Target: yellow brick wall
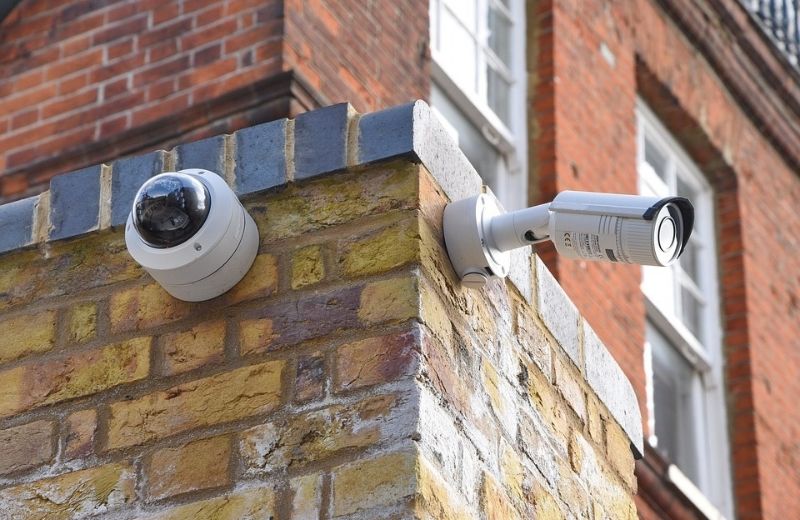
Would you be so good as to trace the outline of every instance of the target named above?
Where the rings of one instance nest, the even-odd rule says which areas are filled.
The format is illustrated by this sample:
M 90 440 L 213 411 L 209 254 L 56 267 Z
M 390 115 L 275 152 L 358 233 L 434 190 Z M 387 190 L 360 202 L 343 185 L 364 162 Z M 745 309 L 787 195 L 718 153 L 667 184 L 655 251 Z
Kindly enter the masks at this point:
M 244 200 L 262 235 L 259 256 L 247 276 L 231 292 L 207 302 L 189 304 L 172 299 L 127 255 L 121 230 L 107 230 L 0 256 L 0 517 L 25 519 L 118 518 L 165 519 L 489 518 L 496 519 L 593 515 L 597 518 L 636 516 L 632 506 L 633 462 L 623 433 L 556 345 L 528 302 L 504 281 L 493 282 L 485 292 L 465 292 L 456 285 L 441 243 L 440 218 L 445 199 L 429 174 L 418 164 L 398 160 L 282 187 Z M 551 366 L 543 370 L 530 355 L 536 348 L 552 352 Z
M 569 518 L 636 519 L 634 461 L 628 437 L 587 383 L 582 370 L 575 366 L 538 315 L 535 292 L 531 304 L 509 280 L 492 280 L 480 291 L 462 289 L 449 265 L 439 225 L 447 200 L 433 180 L 424 172 L 420 185 L 421 209 L 419 225 L 422 248 L 420 254 L 421 356 L 420 457 L 423 461 L 417 511 L 420 518 L 553 519 Z M 537 276 L 550 276 L 540 262 L 531 261 L 534 292 Z

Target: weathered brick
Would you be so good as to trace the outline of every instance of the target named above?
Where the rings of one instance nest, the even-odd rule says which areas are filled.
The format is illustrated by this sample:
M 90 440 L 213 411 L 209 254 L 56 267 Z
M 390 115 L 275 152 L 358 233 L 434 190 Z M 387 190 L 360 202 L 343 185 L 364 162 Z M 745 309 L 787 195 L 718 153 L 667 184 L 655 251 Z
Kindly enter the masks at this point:
M 286 144 L 285 139 L 287 120 L 283 119 L 247 128 L 236 132 L 236 160 L 234 174 L 234 189 L 238 195 L 247 194 L 281 185 L 287 182 L 285 148 Z
M 37 421 L 19 426 L 0 430 L 0 475 L 32 468 L 50 461 L 55 453 L 54 426 L 51 421 Z
M 417 454 L 412 451 L 380 455 L 374 458 L 355 462 L 336 467 L 332 472 L 333 486 L 333 505 L 334 515 L 342 516 L 368 510 L 375 507 L 392 505 L 415 493 Z
M 99 225 L 100 185 L 101 166 L 93 166 L 69 174 L 57 176 L 52 179 L 50 185 L 50 229 L 49 238 L 54 239 L 60 239 L 75 236 L 94 229 Z
M 295 177 L 299 179 L 304 179 L 346 168 L 346 152 L 349 115 L 353 108 L 347 102 L 300 114 L 295 120 L 294 141 Z
M 533 377 L 529 383 L 528 389 L 531 402 L 538 415 L 544 419 L 552 430 L 559 445 L 565 447 L 567 437 L 571 423 L 567 408 L 559 400 L 554 389 L 541 378 Z
M 94 442 L 97 430 L 97 412 L 93 409 L 89 409 L 70 414 L 67 418 L 65 428 L 65 439 L 64 454 L 67 459 L 74 459 L 84 457 L 90 455 L 94 449 Z
M 518 441 L 521 453 L 528 460 L 528 465 L 533 464 L 542 475 L 549 486 L 554 488 L 558 477 L 558 460 L 568 456 L 566 445 L 566 439 L 559 436 L 556 440 L 553 435 L 560 435 L 551 431 L 542 419 L 532 414 L 523 413 L 520 417 Z
M 231 438 L 222 436 L 192 442 L 178 447 L 161 449 L 152 453 L 146 465 L 145 473 L 148 500 L 153 501 L 189 492 L 224 486 L 229 483 L 229 469 L 231 450 Z
M 0 349 L 0 363 L 11 361 L 33 353 L 45 352 L 51 349 L 55 342 L 56 312 L 49 310 L 33 314 L 26 314 L 0 321 L 0 336 L 3 340 Z
M 321 246 L 309 246 L 296 251 L 292 258 L 292 274 L 291 285 L 293 289 L 297 289 L 314 284 L 322 280 L 325 276 L 325 269 Z
M 583 388 L 575 375 L 571 372 L 569 368 L 558 356 L 554 357 L 555 377 L 555 383 L 560 393 L 580 419 L 581 421 L 585 422 L 587 417 L 586 402 L 586 396 Z
M 144 272 L 130 256 L 125 246 L 124 235 L 120 232 L 110 233 L 104 232 L 69 241 L 58 241 L 50 244 L 46 255 L 39 251 L 25 251 L 3 258 L 0 273 L 0 310 L 50 297 L 72 294 L 122 281 L 130 280 L 140 277 Z
M 418 315 L 418 294 L 417 281 L 413 276 L 394 278 L 370 283 L 361 292 L 358 314 L 359 319 L 367 324 L 383 323 L 389 321 L 403 321 Z
M 190 305 L 172 297 L 157 284 L 151 284 L 144 286 L 131 288 L 111 295 L 109 307 L 110 324 L 112 332 L 118 332 L 151 328 L 183 318 L 189 314 Z
M 252 476 L 297 469 L 333 456 L 344 450 L 362 449 L 379 443 L 409 437 L 413 431 L 411 407 L 406 398 L 394 395 L 383 395 L 369 398 L 352 405 L 335 405 L 316 411 L 280 418 L 250 429 L 241 434 L 240 449 L 242 462 L 247 473 Z
M 420 297 L 420 303 L 422 320 L 441 344 L 448 347 L 452 342 L 453 336 L 453 326 L 451 318 L 451 311 L 446 307 L 433 289 L 426 284 L 421 286 Z
M 527 303 L 532 303 L 533 291 L 532 255 L 530 249 L 526 248 L 521 248 L 510 251 L 510 265 L 507 279 L 516 287 Z
M 278 279 L 277 260 L 273 255 L 263 254 L 256 257 L 249 271 L 242 280 L 229 291 L 226 295 L 227 300 L 231 303 L 235 303 L 256 298 L 270 296 L 277 288 Z
M 539 370 L 544 374 L 548 381 L 552 380 L 551 356 L 552 354 L 550 344 L 543 329 L 537 324 L 528 308 L 520 306 L 517 309 L 516 329 L 521 346 L 524 351 Z
M 506 441 L 501 441 L 500 468 L 503 484 L 513 501 L 519 504 L 524 504 L 526 500 L 526 492 L 524 488 L 525 472 L 519 456 L 511 446 Z
M 164 391 L 156 392 L 134 400 L 111 404 L 108 425 L 107 449 L 113 449 L 136 445 L 153 439 L 167 436 L 195 428 L 217 424 L 272 411 L 280 405 L 281 393 L 281 379 L 285 362 L 273 361 L 267 363 L 239 368 L 232 371 L 178 385 Z
M 589 493 L 585 483 L 581 481 L 580 477 L 574 473 L 568 459 L 559 460 L 558 471 L 559 478 L 556 481 L 557 495 L 565 505 L 566 504 L 568 512 L 577 517 L 583 518 L 588 517 L 591 505 Z
M 448 485 L 437 472 L 425 459 L 420 459 L 419 464 L 419 471 L 414 504 L 415 512 L 419 518 L 433 518 L 439 520 L 468 520 L 475 517 L 458 501 L 458 492 Z
M 489 398 L 489 402 L 492 410 L 498 419 L 500 426 L 504 428 L 512 438 L 516 436 L 518 424 L 517 425 L 518 408 L 514 399 L 515 393 L 511 385 L 486 357 L 484 357 L 481 366 L 481 372 L 483 388 Z
M 268 349 L 273 339 L 277 337 L 273 332 L 273 323 L 271 319 L 267 318 L 259 318 L 257 319 L 245 320 L 240 323 L 240 352 L 244 355 Z
M 481 495 L 481 507 L 485 514 L 487 520 L 510 520 L 519 519 L 520 516 L 511 503 L 509 498 L 505 495 L 493 477 L 487 473 L 484 473 Z
M 607 454 L 608 458 L 612 465 L 627 485 L 635 491 L 636 487 L 636 482 L 634 474 L 634 458 L 629 437 L 614 421 L 605 421 L 605 427 Z
M 208 170 L 224 177 L 225 159 L 225 140 L 224 136 L 215 136 L 209 138 L 177 146 L 175 150 L 176 154 L 176 170 L 180 170 L 192 168 L 198 168 Z
M 576 474 L 580 475 L 582 470 L 584 452 L 580 442 L 578 439 L 579 433 L 574 430 L 569 437 L 568 450 L 569 460 L 571 468 Z
M 268 487 L 252 488 L 231 493 L 218 497 L 191 503 L 152 513 L 139 517 L 143 520 L 190 520 L 194 519 L 233 520 L 244 520 L 268 518 L 277 518 L 277 507 L 274 489 Z
M 587 422 L 589 434 L 592 440 L 602 445 L 603 443 L 603 421 L 598 402 L 595 396 L 589 395 L 587 402 Z
M 340 253 L 339 258 L 340 267 L 344 275 L 350 277 L 359 277 L 383 272 L 420 260 L 420 236 L 416 219 L 408 219 L 392 226 L 373 232 L 366 236 L 343 239 L 338 245 Z
M 317 352 L 310 355 L 305 355 L 298 357 L 295 381 L 295 401 L 302 402 L 321 398 L 324 393 L 325 381 L 326 377 L 325 372 L 325 359 L 322 353 Z
M 457 426 L 456 421 L 442 404 L 440 396 L 426 390 L 421 390 L 419 395 L 417 432 L 415 436 L 422 453 L 430 460 L 436 461 L 437 465 L 445 475 L 461 476 L 461 459 L 465 457 L 462 443 L 459 438 L 463 435 Z
M 293 493 L 291 518 L 294 520 L 316 520 L 320 519 L 322 491 L 322 476 L 318 474 L 311 474 L 293 478 L 290 481 L 290 487 Z
M 344 288 L 304 295 L 301 299 L 294 301 L 285 299 L 266 305 L 259 309 L 259 314 L 266 318 L 251 318 L 242 322 L 240 333 L 241 351 L 246 354 L 276 349 L 286 345 L 292 345 L 313 338 L 321 337 L 336 331 L 360 327 L 360 323 L 357 314 L 361 289 L 358 285 Z
M 419 339 L 418 334 L 414 331 L 399 333 L 356 341 L 340 346 L 336 351 L 334 387 L 337 391 L 345 391 L 388 382 L 396 380 L 414 373 L 419 361 L 418 351 Z
M 20 519 L 42 519 L 67 520 L 84 518 L 109 513 L 133 502 L 135 495 L 135 473 L 132 467 L 125 463 L 116 463 L 64 474 L 35 482 L 6 488 L 0 491 L 0 507 L 7 518 Z
M 17 201 L 0 205 L 0 253 L 14 250 L 32 243 L 35 239 L 33 232 L 34 215 L 37 205 L 38 197 L 30 197 Z
M 368 176 L 357 173 L 344 173 L 302 184 L 289 186 L 286 190 L 267 200 L 255 200 L 244 203 L 257 225 L 263 242 L 270 242 L 350 222 L 360 217 L 383 213 L 391 210 L 415 208 L 417 204 L 419 165 L 404 163 L 392 163 L 376 167 Z
M 556 500 L 550 493 L 540 488 L 538 492 L 534 496 L 534 506 L 535 518 L 543 520 L 563 520 L 566 516 Z M 604 518 L 613 518 L 611 517 L 601 517 Z
M 67 314 L 67 341 L 72 344 L 76 344 L 83 343 L 92 339 L 96 336 L 97 320 L 97 306 L 95 302 L 83 302 L 70 307 Z
M 607 504 L 606 513 L 609 518 L 613 518 L 621 520 L 634 520 L 640 517 L 637 513 L 636 505 L 631 497 L 623 495 L 618 495 Z
M 210 364 L 218 363 L 224 359 L 224 348 L 226 325 L 224 320 L 216 320 L 203 322 L 188 330 L 164 335 L 162 339 L 163 367 L 164 373 L 169 375 L 181 373 L 188 371 Z
M 23 365 L 0 373 L 0 388 L 5 389 L 0 395 L 0 417 L 41 406 L 89 395 L 121 385 L 143 379 L 148 376 L 150 365 L 150 338 L 135 338 L 117 344 L 56 359 Z

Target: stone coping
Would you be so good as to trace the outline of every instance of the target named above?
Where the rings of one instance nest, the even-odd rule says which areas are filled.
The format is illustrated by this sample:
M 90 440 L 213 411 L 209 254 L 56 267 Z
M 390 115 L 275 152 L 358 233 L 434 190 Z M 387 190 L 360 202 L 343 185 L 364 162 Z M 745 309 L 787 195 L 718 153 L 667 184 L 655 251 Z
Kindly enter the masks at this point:
M 219 173 L 240 197 L 349 168 L 402 157 L 422 163 L 437 181 L 451 201 L 479 194 L 483 189 L 482 180 L 427 104 L 422 100 L 372 113 L 358 114 L 347 102 L 300 114 L 297 118 L 272 121 L 235 132 L 177 146 L 173 149 L 120 159 L 109 164 L 97 165 L 54 177 L 50 182 L 49 190 L 38 195 L 0 206 L 0 254 L 35 245 L 78 236 L 95 231 L 124 225 L 137 189 L 149 178 L 164 171 L 175 171 L 186 168 L 202 168 Z M 574 305 L 542 262 L 525 248 L 513 252 L 509 279 L 529 303 L 533 298 L 532 266 L 536 269 L 537 306 L 543 320 L 628 436 L 635 455 L 639 458 L 643 452 L 642 426 L 638 403 L 631 384 L 609 352 L 581 317 Z

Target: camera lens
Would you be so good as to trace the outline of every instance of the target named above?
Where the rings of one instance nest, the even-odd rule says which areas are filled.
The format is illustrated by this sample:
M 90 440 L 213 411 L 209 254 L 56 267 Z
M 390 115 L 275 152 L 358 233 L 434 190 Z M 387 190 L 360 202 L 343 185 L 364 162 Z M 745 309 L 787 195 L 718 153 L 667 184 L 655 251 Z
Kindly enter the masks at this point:
M 158 176 L 146 182 L 140 190 L 134 205 L 133 223 L 143 241 L 152 247 L 159 248 L 174 247 L 188 240 L 201 228 L 208 216 L 210 209 L 210 197 L 207 189 L 203 183 L 191 176 L 183 174 L 169 174 Z
M 659 247 L 662 251 L 669 251 L 676 242 L 676 230 L 674 220 L 670 217 L 666 217 L 657 225 L 659 226 L 657 235 L 657 239 Z

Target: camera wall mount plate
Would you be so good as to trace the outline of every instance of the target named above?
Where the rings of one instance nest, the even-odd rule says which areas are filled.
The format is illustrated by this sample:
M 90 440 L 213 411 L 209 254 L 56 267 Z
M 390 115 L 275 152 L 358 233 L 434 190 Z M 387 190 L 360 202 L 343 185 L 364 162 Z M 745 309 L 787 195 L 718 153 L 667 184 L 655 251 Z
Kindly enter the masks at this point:
M 510 268 L 511 252 L 499 250 L 494 243 L 491 229 L 492 219 L 506 213 L 501 204 L 491 192 L 487 191 L 478 195 L 447 204 L 444 212 L 443 221 L 444 235 L 447 251 L 454 269 L 464 286 L 472 288 L 479 288 L 484 286 L 491 276 L 503 277 L 507 276 Z

